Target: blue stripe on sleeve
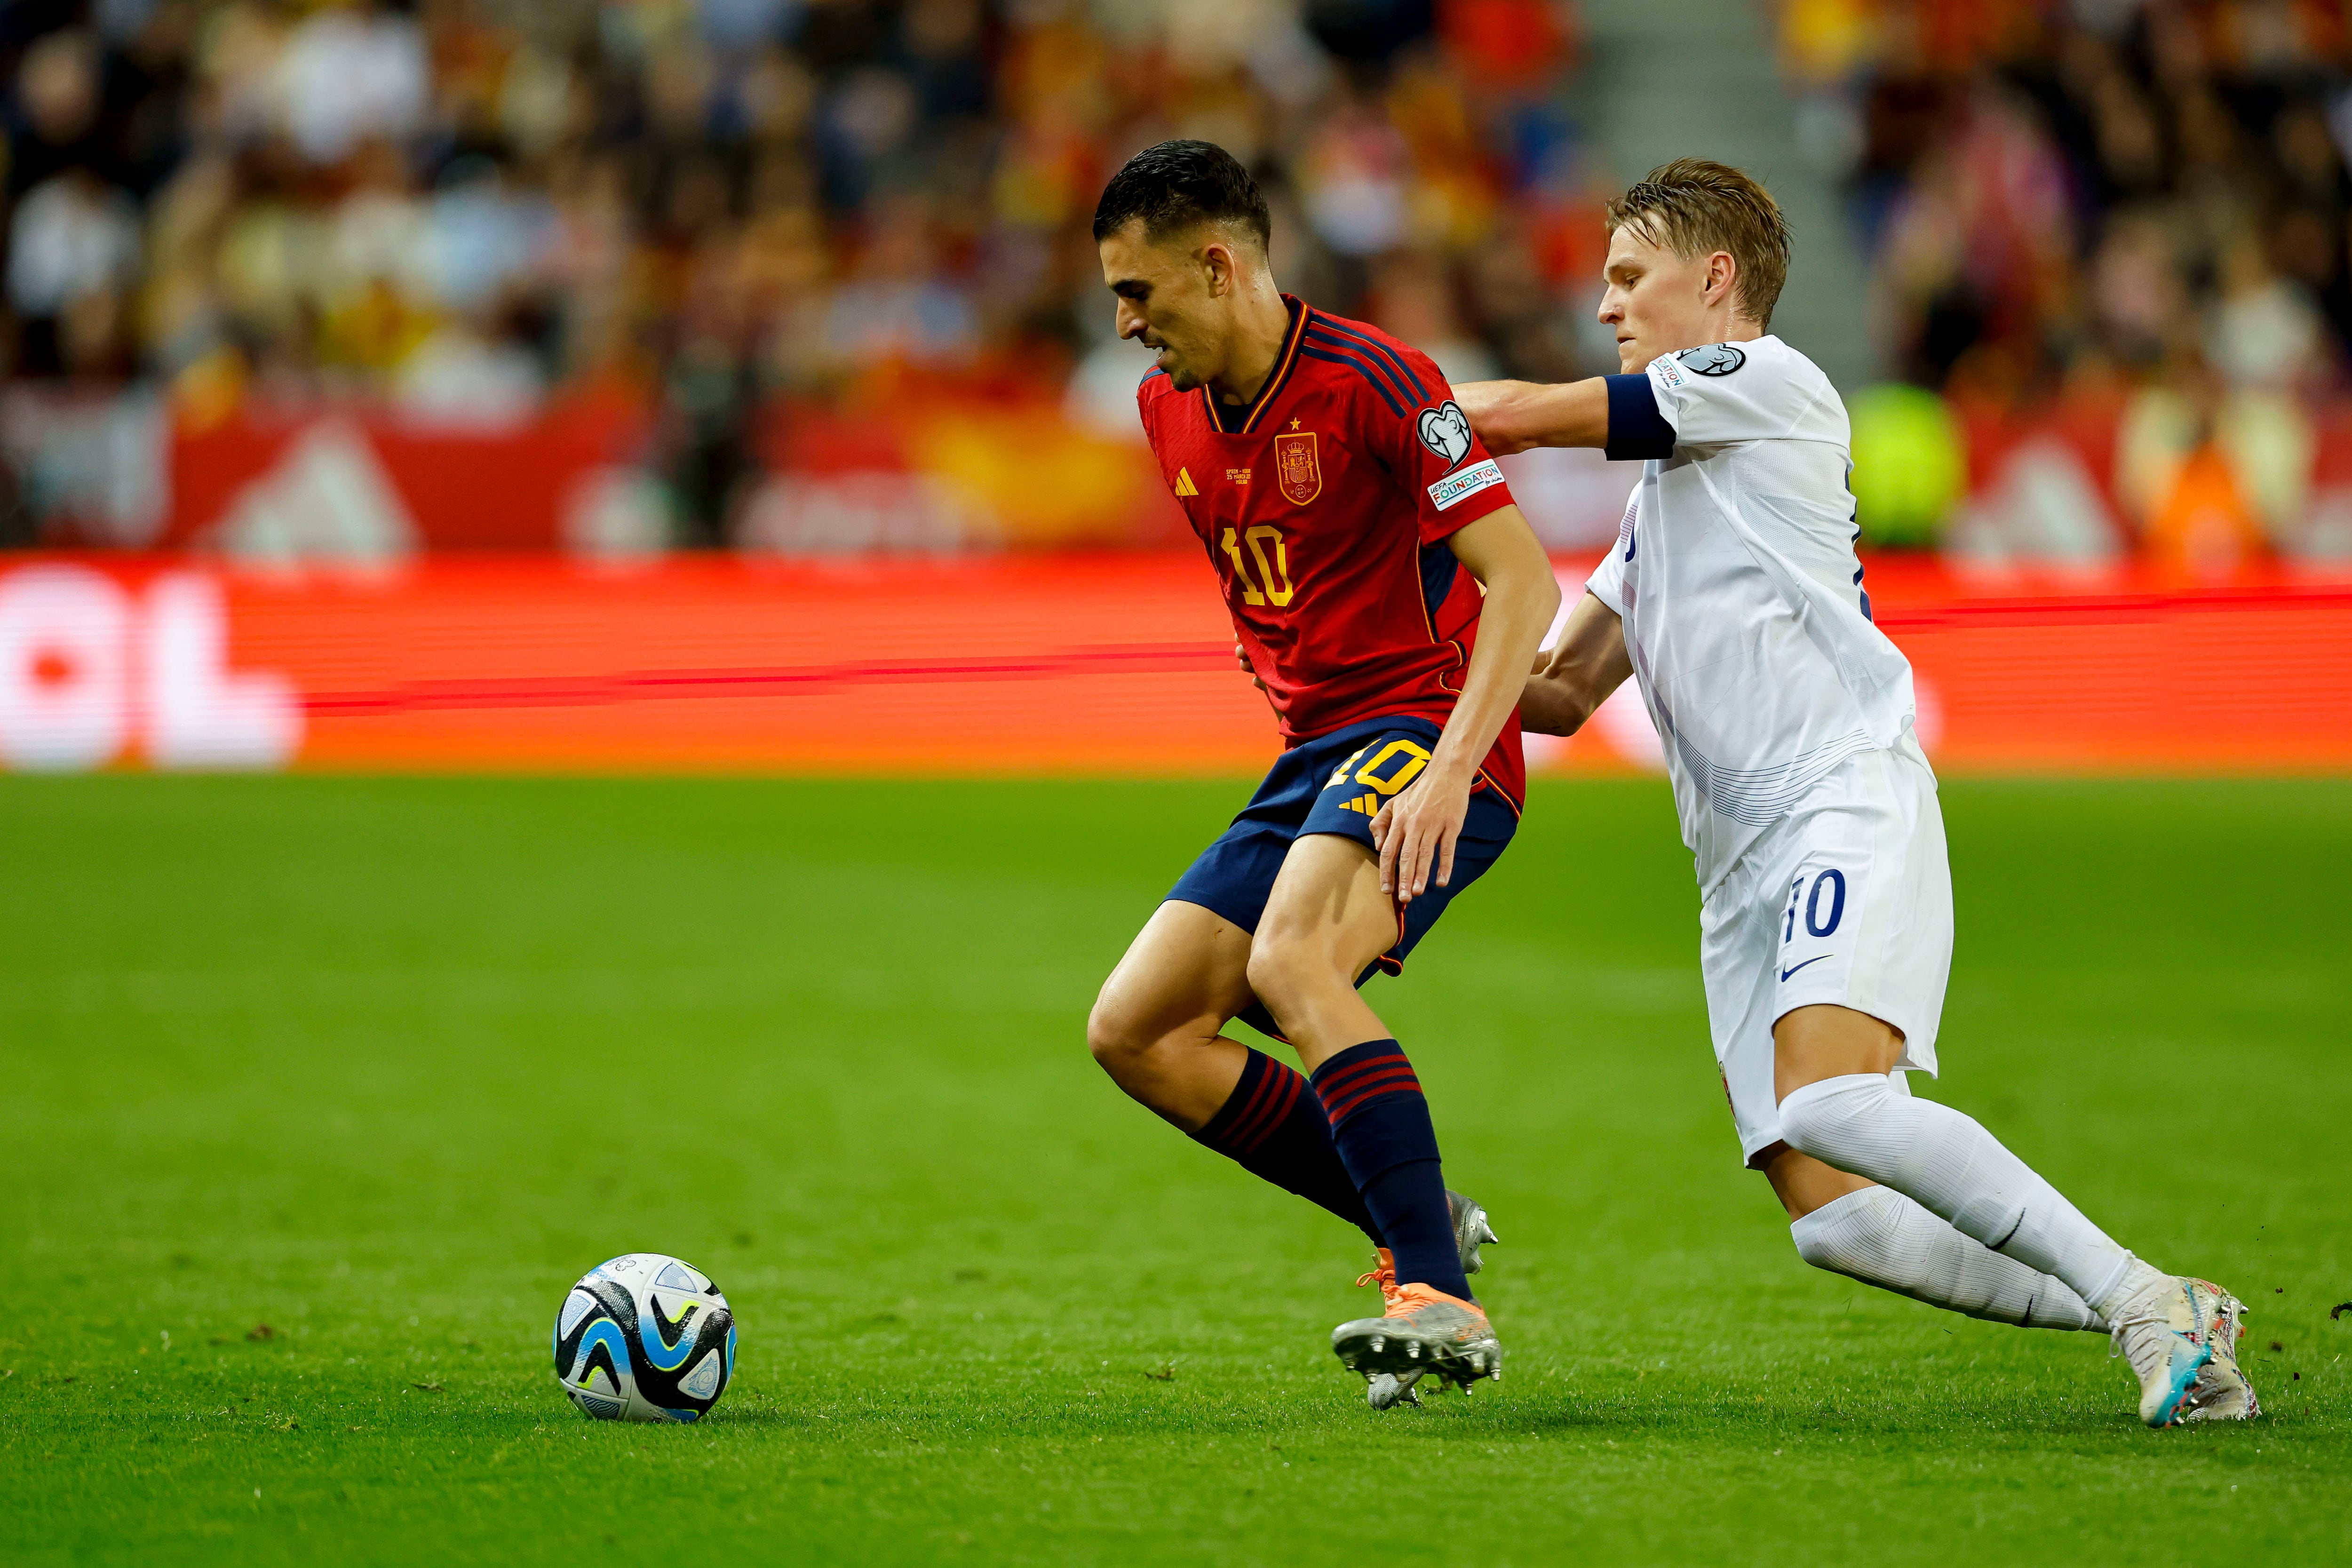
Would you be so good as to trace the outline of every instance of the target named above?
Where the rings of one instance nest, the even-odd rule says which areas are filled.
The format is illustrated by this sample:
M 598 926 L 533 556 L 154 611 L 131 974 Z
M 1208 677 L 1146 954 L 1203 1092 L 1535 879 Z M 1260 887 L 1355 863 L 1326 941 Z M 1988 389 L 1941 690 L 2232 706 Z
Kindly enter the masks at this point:
M 1409 405 L 1418 401 L 1416 394 L 1385 363 L 1354 341 L 1333 334 L 1320 332 L 1311 326 L 1305 341 L 1331 353 L 1352 357 L 1362 363 L 1367 372 L 1393 392 L 1398 400 Z
M 1604 455 L 1611 459 L 1670 458 L 1676 439 L 1674 429 L 1658 410 L 1654 390 L 1646 373 L 1606 375 L 1609 420 Z
M 1406 418 L 1406 411 L 1381 379 L 1375 374 L 1371 368 L 1360 360 L 1335 353 L 1328 353 L 1310 347 L 1301 347 L 1300 356 L 1354 369 L 1371 385 L 1398 418 Z
M 1395 367 L 1411 384 L 1412 401 L 1425 401 L 1429 395 L 1423 383 L 1406 362 L 1385 344 L 1329 317 L 1318 315 L 1314 322 L 1315 326 L 1356 341 Z

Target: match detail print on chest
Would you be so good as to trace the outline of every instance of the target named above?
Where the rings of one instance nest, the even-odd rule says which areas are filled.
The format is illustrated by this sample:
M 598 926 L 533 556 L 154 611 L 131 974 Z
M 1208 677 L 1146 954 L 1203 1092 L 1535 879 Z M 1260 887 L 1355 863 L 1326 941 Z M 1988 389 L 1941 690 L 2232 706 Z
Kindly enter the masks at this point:
M 1244 605 L 1287 607 L 1297 595 L 1292 561 L 1303 516 L 1292 521 L 1289 510 L 1307 507 L 1321 494 L 1323 481 L 1318 433 L 1302 429 L 1302 421 L 1293 419 L 1292 428 L 1275 434 L 1270 447 L 1248 447 L 1249 462 L 1229 460 L 1222 464 L 1218 480 L 1199 499 L 1206 502 L 1213 542 L 1230 565 L 1234 585 Z M 1270 507 L 1269 487 L 1286 506 Z

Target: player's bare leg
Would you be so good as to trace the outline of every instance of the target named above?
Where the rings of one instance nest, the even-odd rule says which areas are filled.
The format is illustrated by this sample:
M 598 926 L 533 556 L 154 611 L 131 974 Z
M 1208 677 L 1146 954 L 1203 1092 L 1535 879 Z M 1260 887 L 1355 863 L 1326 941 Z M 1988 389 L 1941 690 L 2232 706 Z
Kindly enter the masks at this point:
M 1380 889 L 1376 858 L 1363 845 L 1335 834 L 1304 834 L 1293 844 L 1271 893 L 1247 960 L 1246 984 L 1280 1023 L 1304 1067 L 1311 1073 L 1339 1051 L 1386 1035 L 1386 1027 L 1357 988 L 1354 981 L 1398 940 L 1398 921 L 1393 901 Z
M 1189 1133 L 1200 1131 L 1227 1101 L 1242 1073 L 1249 1047 L 1220 1033 L 1253 999 L 1247 978 L 1251 933 L 1200 905 L 1170 900 L 1156 909 L 1103 986 L 1087 1022 L 1087 1040 L 1095 1059 L 1124 1091 Z
M 1332 1123 L 1335 1142 L 1394 1259 L 1395 1284 L 1385 1288 L 1386 1315 L 1343 1324 L 1333 1334 L 1335 1354 L 1367 1377 L 1433 1370 L 1465 1384 L 1500 1373 L 1500 1351 L 1486 1315 L 1470 1296 L 1425 1100 L 1406 1057 L 1355 987 L 1355 979 L 1397 940 L 1396 904 L 1381 887 L 1377 858 L 1354 839 L 1317 833 L 1297 840 L 1277 879 L 1253 946 L 1248 980 L 1297 1048 Z
M 1160 905 L 1106 983 L 1088 1020 L 1088 1043 L 1095 1058 L 1125 1091 L 1195 1139 L 1258 1175 L 1358 1226 L 1378 1247 L 1381 1238 L 1334 1148 L 1319 1104 L 1297 1072 L 1221 1033 L 1224 1024 L 1254 1001 L 1247 976 L 1253 941 L 1249 932 L 1201 906 L 1171 900 Z
M 1104 986 L 1088 1021 L 1089 1045 L 1097 1061 L 1123 1089 L 1184 1131 L 1277 1184 L 1308 1198 L 1363 1228 L 1380 1254 L 1374 1275 L 1394 1287 L 1393 1263 L 1330 1142 L 1326 1122 L 1318 1140 L 1307 1122 L 1321 1120 L 1320 1103 L 1300 1080 L 1286 1124 L 1270 1116 L 1283 1086 L 1272 1082 L 1244 1109 L 1258 1109 L 1251 1120 L 1227 1116 L 1247 1140 L 1254 1126 L 1258 1139 L 1246 1150 L 1213 1131 L 1250 1076 L 1287 1071 L 1220 1032 L 1228 1019 L 1255 999 L 1246 977 L 1251 934 L 1200 905 L 1171 900 L 1155 912 Z M 1460 1263 L 1466 1275 L 1481 1268 L 1480 1245 L 1496 1239 L 1484 1208 L 1467 1196 L 1447 1193 Z M 1412 1397 L 1412 1381 L 1375 1380 L 1375 1408 Z
M 1784 1134 L 1793 1149 L 1835 1168 L 1893 1188 L 1988 1247 L 2063 1281 L 2112 1327 L 2114 1342 L 2141 1382 L 2140 1417 L 2151 1426 L 2259 1415 L 2259 1406 L 2235 1355 L 2243 1308 L 2231 1294 L 2203 1279 L 2165 1275 L 2122 1248 L 1972 1119 L 1949 1107 L 1900 1094 L 1888 1080 L 1903 1047 L 1898 1031 L 1869 1015 L 1832 1005 L 1795 1008 L 1775 1023 L 1776 1089 Z

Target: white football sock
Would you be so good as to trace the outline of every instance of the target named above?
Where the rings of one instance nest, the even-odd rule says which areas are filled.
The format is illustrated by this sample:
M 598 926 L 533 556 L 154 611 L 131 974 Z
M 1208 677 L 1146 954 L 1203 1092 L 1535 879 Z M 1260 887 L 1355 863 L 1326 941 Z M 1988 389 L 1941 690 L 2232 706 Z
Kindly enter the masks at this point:
M 2117 1305 L 2164 1278 L 2093 1226 L 2073 1205 L 1971 1118 L 1948 1106 L 1896 1092 L 1888 1076 L 1864 1074 L 1831 1078 L 1801 1087 L 1780 1102 L 1783 1135 L 1790 1146 L 1820 1161 L 1902 1193 L 1988 1247 L 2063 1281 L 2103 1317 L 2114 1321 Z
M 2069 1330 L 2106 1330 L 2107 1324 L 2065 1283 L 1987 1248 L 1898 1192 L 1875 1185 L 1845 1194 L 1791 1223 L 1796 1249 L 1808 1263 L 1918 1300 L 1978 1318 L 2023 1326 Z

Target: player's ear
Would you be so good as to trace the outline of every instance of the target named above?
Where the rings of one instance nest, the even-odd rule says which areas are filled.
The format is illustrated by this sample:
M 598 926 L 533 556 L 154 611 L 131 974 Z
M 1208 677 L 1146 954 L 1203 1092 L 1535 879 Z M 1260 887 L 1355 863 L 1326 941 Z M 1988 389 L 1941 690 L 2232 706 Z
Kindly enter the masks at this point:
M 1737 260 L 1727 251 L 1716 251 L 1708 257 L 1703 292 L 1705 302 L 1710 307 L 1731 297 L 1736 283 L 1738 268 Z
M 1236 276 L 1235 259 L 1231 246 L 1223 240 L 1212 239 L 1203 246 L 1198 256 L 1209 293 L 1213 298 L 1223 297 L 1234 290 Z

